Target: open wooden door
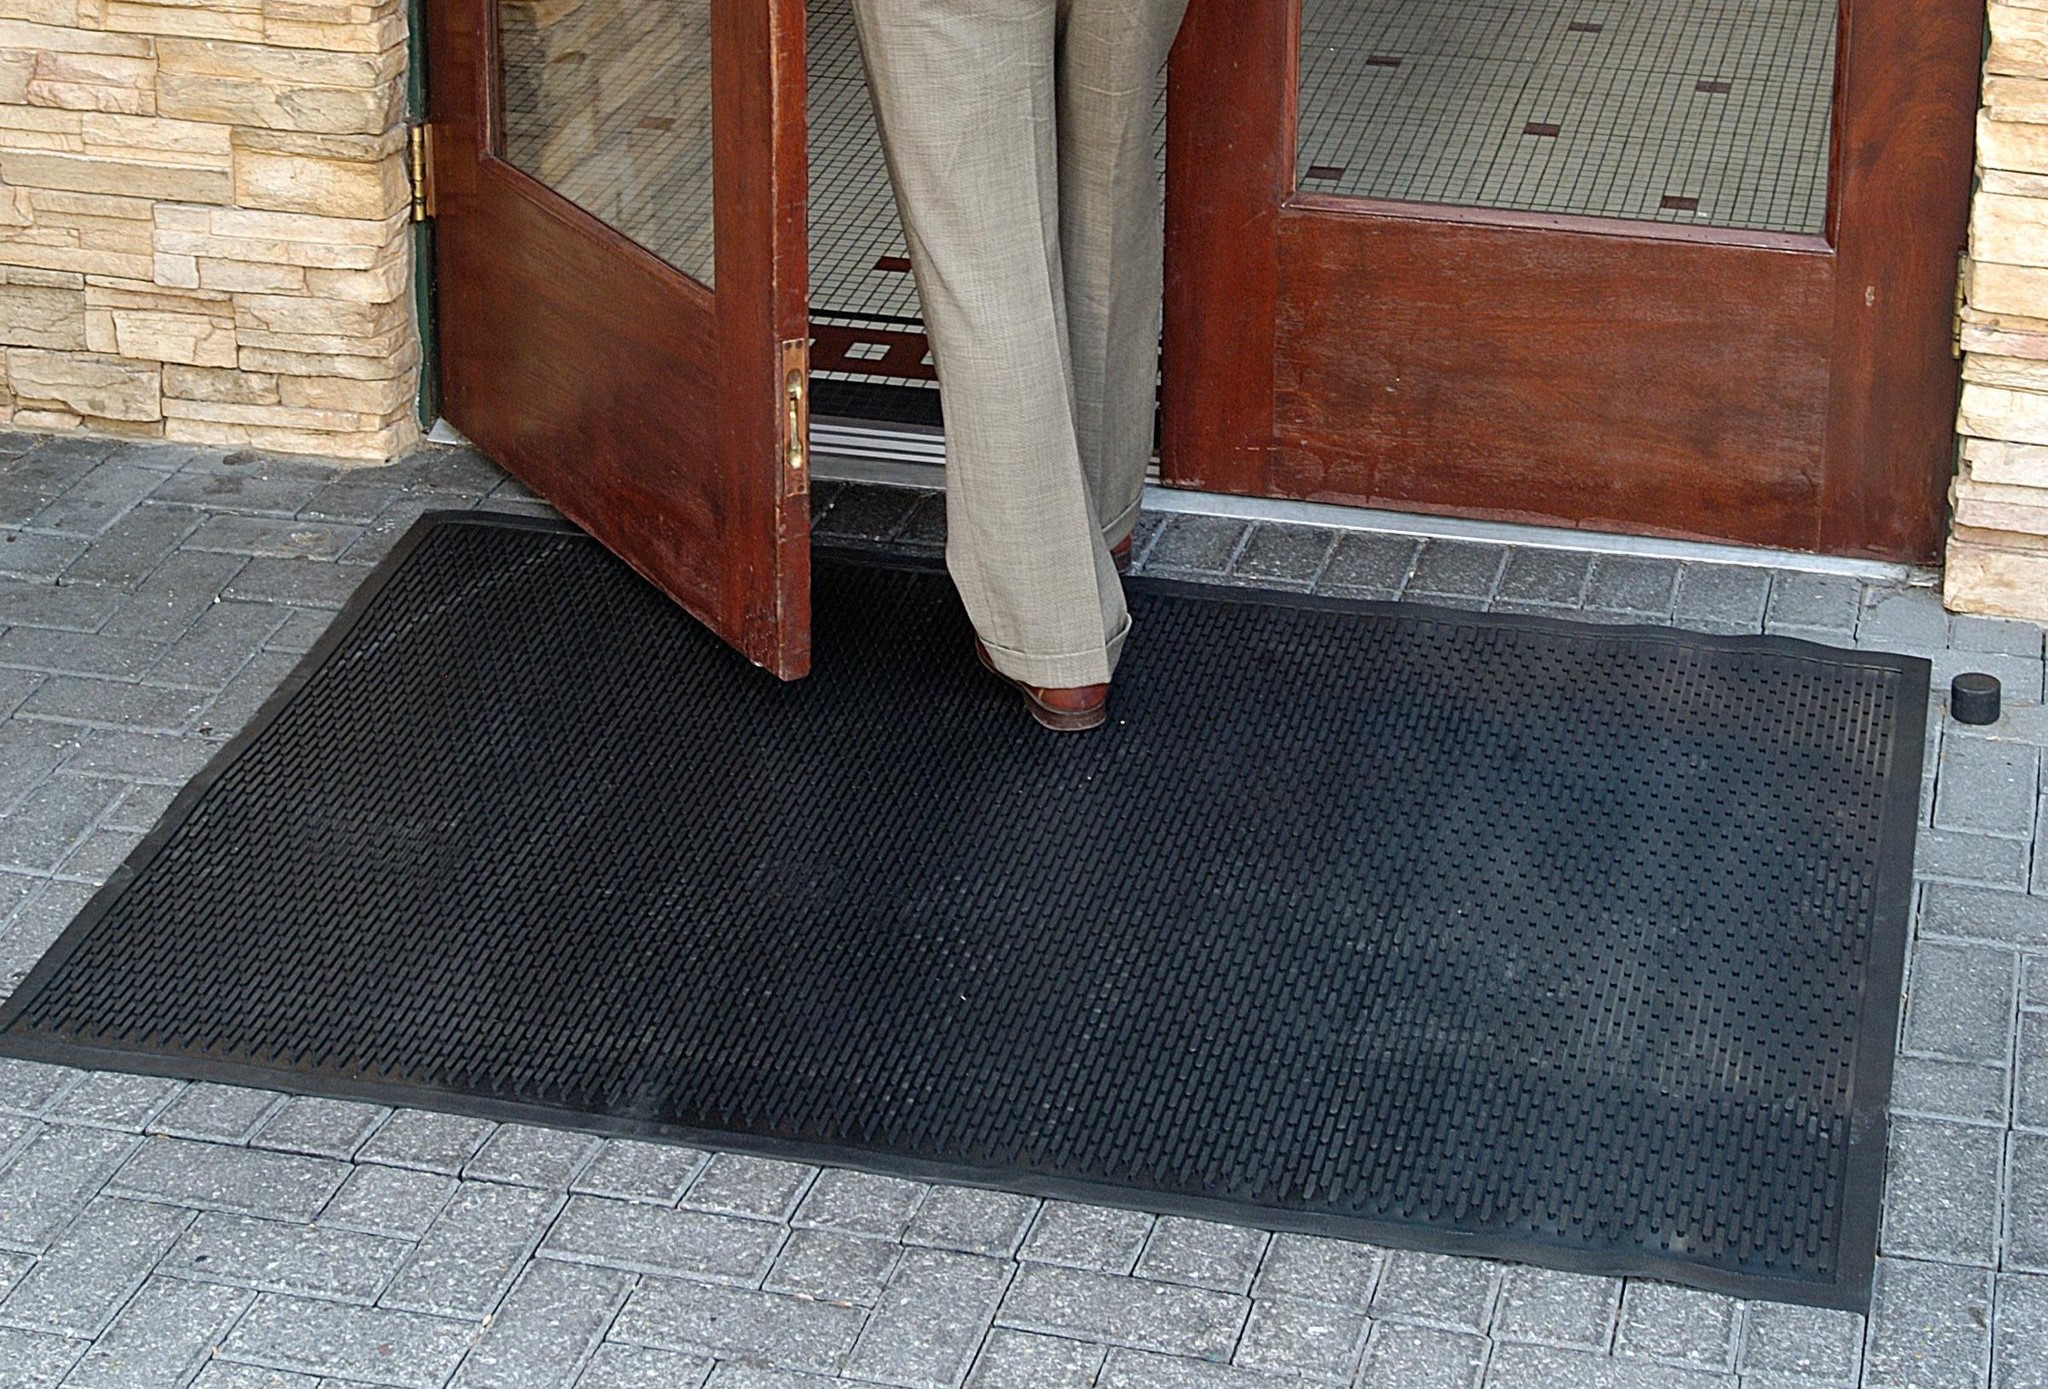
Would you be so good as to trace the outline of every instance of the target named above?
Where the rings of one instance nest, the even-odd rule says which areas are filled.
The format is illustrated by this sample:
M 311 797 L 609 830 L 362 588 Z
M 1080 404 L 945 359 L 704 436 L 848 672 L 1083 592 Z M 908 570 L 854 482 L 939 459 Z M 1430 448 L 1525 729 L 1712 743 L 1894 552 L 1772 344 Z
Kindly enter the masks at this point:
M 1171 485 L 1926 562 L 1940 551 L 1958 384 L 1949 331 L 1968 208 L 1983 0 L 1780 0 L 1740 7 L 1711 0 L 1550 0 L 1506 7 L 1480 0 L 1194 0 L 1170 69 L 1167 315 L 1162 470 Z
M 784 679 L 807 673 L 809 613 L 803 0 L 428 0 L 428 39 L 443 411 L 478 445 L 746 655 Z

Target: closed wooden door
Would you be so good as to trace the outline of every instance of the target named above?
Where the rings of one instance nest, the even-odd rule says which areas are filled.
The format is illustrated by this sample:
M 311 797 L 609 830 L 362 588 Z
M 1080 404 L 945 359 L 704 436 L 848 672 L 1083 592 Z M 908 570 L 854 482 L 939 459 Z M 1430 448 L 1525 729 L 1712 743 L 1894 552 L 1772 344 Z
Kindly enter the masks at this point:
M 473 441 L 754 661 L 789 679 L 809 669 L 803 0 L 428 0 L 428 26 L 443 410 Z
M 1162 463 L 1170 485 L 1922 561 L 1938 555 L 1951 462 L 1958 369 L 1949 349 L 1958 259 L 1964 241 L 1983 16 L 1979 0 L 1540 0 L 1512 7 L 1475 0 L 1195 0 L 1170 72 L 1168 301 Z

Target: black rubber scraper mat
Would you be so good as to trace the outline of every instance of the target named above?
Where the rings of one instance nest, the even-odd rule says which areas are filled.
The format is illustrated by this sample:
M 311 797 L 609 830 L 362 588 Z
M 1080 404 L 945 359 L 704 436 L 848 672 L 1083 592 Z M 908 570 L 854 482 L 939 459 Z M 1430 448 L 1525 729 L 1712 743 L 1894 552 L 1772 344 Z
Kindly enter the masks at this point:
M 1050 736 L 971 657 L 968 627 L 938 569 L 824 558 L 815 575 L 816 675 L 786 686 L 747 666 L 581 534 L 557 525 L 440 514 L 409 535 L 257 721 L 206 770 L 17 992 L 0 1021 L 0 1048 L 14 1055 L 579 1126 L 1589 1271 L 1652 1274 L 1741 1295 L 1861 1308 L 1872 1270 L 1927 702 L 1925 662 L 1777 639 L 1711 637 L 1136 581 L 1135 628 L 1104 731 Z

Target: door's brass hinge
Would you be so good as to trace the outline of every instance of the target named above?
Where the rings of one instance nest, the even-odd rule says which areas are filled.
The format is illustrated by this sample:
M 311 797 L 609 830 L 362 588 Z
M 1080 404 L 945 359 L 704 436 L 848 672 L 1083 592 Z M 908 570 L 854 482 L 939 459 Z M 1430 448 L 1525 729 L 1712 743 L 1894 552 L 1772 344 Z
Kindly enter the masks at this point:
M 790 496 L 807 494 L 809 489 L 808 339 L 799 338 L 782 342 L 780 356 L 784 383 L 783 460 L 783 495 Z
M 413 222 L 424 222 L 435 215 L 432 126 L 425 122 L 417 122 L 408 126 L 407 167 L 410 190 L 410 217 Z
M 1951 352 L 1954 359 L 1960 360 L 1963 355 L 1964 310 L 1966 305 L 1968 256 L 1966 251 L 1958 255 L 1956 274 L 1951 339 Z

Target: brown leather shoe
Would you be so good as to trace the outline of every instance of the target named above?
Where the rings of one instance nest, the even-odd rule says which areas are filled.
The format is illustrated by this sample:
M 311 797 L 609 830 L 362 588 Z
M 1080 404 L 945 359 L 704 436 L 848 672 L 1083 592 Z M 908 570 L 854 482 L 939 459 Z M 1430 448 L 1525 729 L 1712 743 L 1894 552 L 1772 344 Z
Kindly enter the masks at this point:
M 977 657 L 984 668 L 1022 693 L 1030 713 L 1036 722 L 1047 729 L 1063 732 L 1092 730 L 1106 723 L 1107 683 L 1073 687 L 1035 687 L 1004 674 L 996 667 L 983 642 L 977 637 L 974 644 Z
M 1133 547 L 1132 535 L 1128 534 L 1110 548 L 1110 552 L 1115 568 L 1119 574 L 1127 573 L 1131 566 Z

